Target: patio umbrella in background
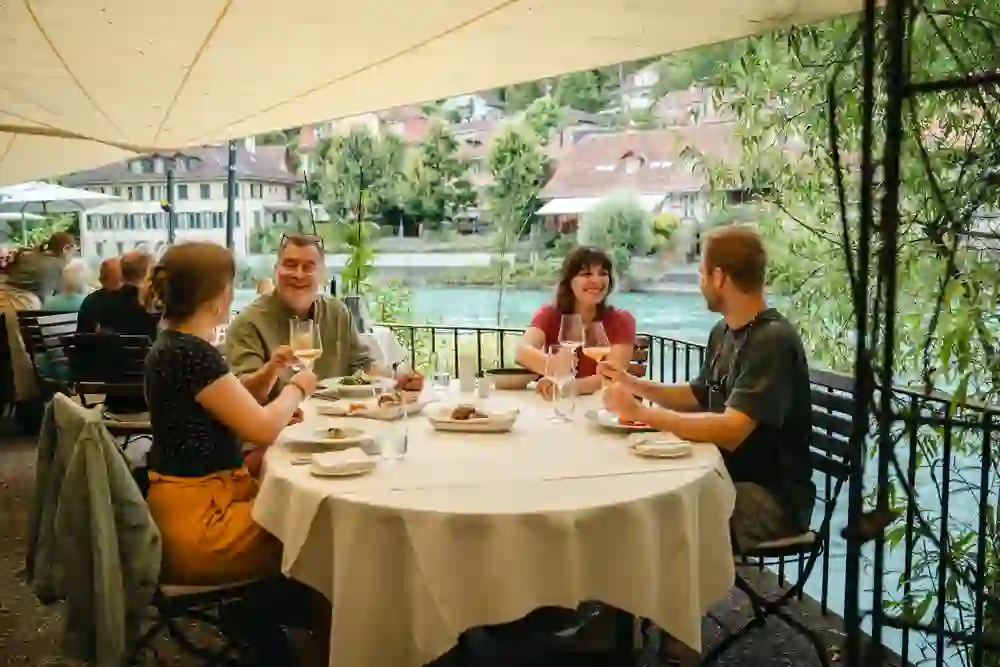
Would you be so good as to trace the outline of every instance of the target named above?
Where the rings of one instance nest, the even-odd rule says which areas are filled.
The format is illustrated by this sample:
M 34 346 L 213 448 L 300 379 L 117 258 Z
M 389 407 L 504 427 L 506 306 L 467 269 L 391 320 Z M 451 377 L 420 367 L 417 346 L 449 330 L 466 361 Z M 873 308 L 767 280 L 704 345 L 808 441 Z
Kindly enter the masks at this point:
M 0 189 L 0 214 L 19 214 L 22 225 L 22 242 L 27 244 L 27 214 L 41 215 L 69 213 L 79 213 L 115 201 L 120 201 L 119 197 L 42 182 L 29 182 Z
M 0 184 L 37 179 L 118 161 L 136 153 L 164 152 L 425 101 L 654 56 L 861 10 L 862 0 L 645 0 L 590 2 L 579 0 L 425 0 L 418 5 L 402 0 L 292 0 L 277 13 L 269 0 L 178 0 L 168 2 L 49 0 L 0 4 Z

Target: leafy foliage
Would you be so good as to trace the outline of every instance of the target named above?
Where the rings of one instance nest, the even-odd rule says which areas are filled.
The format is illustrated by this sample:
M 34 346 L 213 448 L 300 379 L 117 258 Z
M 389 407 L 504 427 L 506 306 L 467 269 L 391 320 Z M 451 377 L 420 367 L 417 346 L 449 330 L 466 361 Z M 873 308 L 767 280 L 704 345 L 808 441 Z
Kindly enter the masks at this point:
M 562 110 L 553 98 L 547 95 L 535 99 L 525 110 L 524 119 L 527 124 L 538 137 L 543 144 L 548 142 L 552 132 L 558 129 L 562 123 Z
M 469 162 L 459 156 L 459 144 L 443 121 L 433 125 L 420 145 L 408 169 L 402 205 L 407 214 L 432 229 L 454 220 L 457 215 L 463 212 L 476 202 L 476 194 L 471 183 L 466 177 L 469 167 Z
M 316 167 L 310 180 L 315 180 L 319 189 L 319 198 L 333 222 L 340 222 L 354 217 L 362 188 L 366 191 L 363 217 L 379 218 L 383 212 L 399 205 L 398 187 L 404 167 L 404 148 L 400 139 L 394 135 L 376 136 L 363 127 L 354 127 L 345 135 L 322 139 L 316 150 Z
M 531 127 L 520 123 L 509 123 L 493 138 L 488 157 L 489 167 L 494 180 L 487 193 L 487 199 L 491 216 L 500 234 L 508 244 L 517 240 L 529 227 L 539 206 L 538 196 L 547 176 L 547 159 L 541 148 L 541 142 Z
M 591 113 L 595 113 L 606 108 L 612 99 L 612 95 L 617 83 L 613 77 L 600 70 L 587 70 L 568 74 L 560 77 L 554 89 L 553 96 L 559 105 L 572 108 Z
M 588 245 L 610 250 L 616 273 L 622 277 L 628 276 L 633 254 L 647 254 L 653 246 L 652 217 L 635 197 L 629 194 L 613 194 L 603 199 L 583 216 L 578 233 L 578 242 L 582 245 Z
M 735 43 L 732 59 L 719 61 L 711 80 L 732 95 L 716 95 L 718 105 L 738 118 L 743 155 L 739 169 L 713 165 L 715 184 L 753 185 L 760 194 L 760 228 L 769 242 L 770 284 L 790 305 L 814 364 L 853 372 L 855 350 L 853 293 L 874 313 L 869 338 L 876 370 L 884 361 L 876 351 L 886 333 L 881 281 L 876 271 L 886 238 L 875 228 L 868 258 L 870 293 L 856 292 L 860 236 L 858 156 L 862 155 L 862 57 L 856 17 L 772 33 Z M 983 215 L 1000 205 L 992 173 L 1000 160 L 1000 130 L 995 113 L 995 90 L 974 89 L 931 93 L 909 99 L 904 109 L 905 138 L 900 161 L 899 232 L 894 353 L 896 382 L 946 390 L 957 407 L 974 397 L 992 403 L 1000 389 L 998 290 L 1000 269 L 995 252 L 970 235 L 983 227 Z M 974 547 L 981 539 L 987 562 L 984 580 L 995 589 L 997 573 L 996 470 L 991 470 L 986 491 L 939 484 L 945 470 L 958 479 L 966 466 L 980 466 L 983 433 L 971 429 L 953 433 L 946 458 L 942 458 L 943 429 L 908 426 L 893 430 L 893 441 L 914 439 L 917 489 L 908 499 L 898 475 L 891 477 L 890 502 L 898 509 L 908 508 L 919 520 L 889 528 L 888 546 L 900 546 L 901 535 L 912 529 L 913 569 L 901 573 L 897 590 L 885 579 L 887 601 L 911 619 L 928 621 L 936 613 L 953 630 L 971 627 L 975 595 L 965 575 L 975 568 Z M 908 24 L 907 64 L 913 81 L 998 69 L 994 29 L 1000 19 L 1000 7 L 964 0 L 928 0 Z M 886 112 L 885 87 L 878 87 L 874 113 L 874 155 L 882 154 Z M 979 493 L 987 493 L 988 531 L 976 536 Z M 958 648 L 956 658 L 968 665 L 970 648 Z M 890 549 L 889 564 L 901 565 L 902 555 Z M 871 214 L 880 221 L 878 186 Z M 946 495 L 952 500 L 947 517 L 939 514 Z M 987 604 L 987 628 L 998 624 L 991 611 Z

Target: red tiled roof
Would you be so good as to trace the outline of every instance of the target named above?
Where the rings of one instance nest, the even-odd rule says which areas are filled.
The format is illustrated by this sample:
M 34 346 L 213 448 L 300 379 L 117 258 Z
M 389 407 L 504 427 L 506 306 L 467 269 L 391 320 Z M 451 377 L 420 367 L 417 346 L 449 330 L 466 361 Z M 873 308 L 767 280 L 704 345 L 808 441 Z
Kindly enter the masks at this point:
M 542 198 L 571 197 L 599 197 L 618 189 L 629 189 L 639 194 L 656 194 L 702 189 L 707 183 L 706 175 L 700 168 L 693 168 L 689 160 L 681 156 L 686 147 L 711 159 L 732 163 L 739 159 L 740 150 L 735 123 L 705 123 L 697 125 L 678 126 L 657 130 L 587 135 L 566 152 L 552 178 L 542 191 Z M 626 166 L 628 156 L 638 158 L 639 167 L 632 173 L 627 173 Z

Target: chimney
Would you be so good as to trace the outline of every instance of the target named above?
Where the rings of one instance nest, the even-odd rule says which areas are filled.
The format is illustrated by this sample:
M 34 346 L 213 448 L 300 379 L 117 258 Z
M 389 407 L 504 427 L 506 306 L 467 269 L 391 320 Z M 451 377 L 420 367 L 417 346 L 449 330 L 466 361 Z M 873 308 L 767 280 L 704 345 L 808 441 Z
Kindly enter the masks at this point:
M 249 136 L 244 139 L 245 150 L 251 154 L 255 153 L 256 141 L 255 136 Z

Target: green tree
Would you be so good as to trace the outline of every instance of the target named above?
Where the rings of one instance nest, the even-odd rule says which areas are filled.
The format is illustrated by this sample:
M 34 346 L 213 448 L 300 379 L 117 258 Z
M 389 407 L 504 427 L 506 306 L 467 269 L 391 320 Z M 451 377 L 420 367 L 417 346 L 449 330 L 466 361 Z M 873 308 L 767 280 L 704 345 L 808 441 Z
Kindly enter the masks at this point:
M 594 246 L 610 250 L 616 273 L 623 278 L 628 276 L 633 254 L 645 255 L 652 249 L 654 242 L 652 217 L 637 198 L 628 194 L 613 194 L 603 199 L 583 215 L 578 232 L 578 242 L 582 245 Z
M 526 233 L 535 219 L 535 213 L 540 206 L 538 195 L 548 175 L 548 163 L 537 134 L 528 124 L 510 122 L 492 140 L 488 158 L 489 165 L 494 182 L 488 189 L 486 198 L 490 216 L 496 227 L 495 248 L 501 258 Z M 497 324 L 501 324 L 502 304 L 505 281 L 511 269 L 506 261 L 494 262 L 498 272 Z
M 775 32 L 736 43 L 732 58 L 717 61 L 711 81 L 731 95 L 716 94 L 716 103 L 739 120 L 740 165 L 710 164 L 716 186 L 755 184 L 760 195 L 761 215 L 758 225 L 769 244 L 769 282 L 797 321 L 813 365 L 853 372 L 855 319 L 850 272 L 859 267 L 846 261 L 858 253 L 860 172 L 856 157 L 862 154 L 862 61 L 856 16 L 817 25 Z M 901 158 L 900 216 L 894 356 L 897 382 L 946 390 L 958 407 L 971 398 L 993 403 L 1000 388 L 998 297 L 1000 262 L 971 235 L 982 225 L 981 212 L 998 208 L 998 193 L 992 172 L 1000 161 L 1000 136 L 993 91 L 967 90 L 924 94 L 907 102 L 904 115 L 905 135 Z M 955 631 L 973 627 L 973 594 L 965 574 L 974 571 L 977 540 L 987 539 L 986 589 L 996 591 L 1000 574 L 995 495 L 988 497 L 989 534 L 977 538 L 974 517 L 950 516 L 945 541 L 946 557 L 930 534 L 941 530 L 942 491 L 933 468 L 941 465 L 941 430 L 906 426 L 901 437 L 915 436 L 919 478 L 931 481 L 911 499 L 905 498 L 896 477 L 885 491 L 897 510 L 909 504 L 930 528 L 915 530 L 910 598 L 889 590 L 887 604 L 917 620 L 932 622 L 942 559 L 949 563 L 943 583 L 946 626 Z M 929 0 L 907 26 L 909 75 L 915 82 L 996 69 L 996 45 L 991 27 L 1000 23 L 1000 6 L 964 0 Z M 956 431 L 950 447 L 961 459 L 944 461 L 960 479 L 965 462 L 979 460 L 982 435 Z M 885 133 L 885 87 L 876 94 L 874 136 L 876 154 L 881 155 Z M 897 523 L 887 532 L 890 571 L 901 563 L 900 543 L 906 527 Z M 836 165 L 830 143 L 831 129 L 836 133 L 847 218 L 842 220 Z M 874 269 L 885 239 L 876 231 L 871 248 L 869 285 L 879 285 Z M 986 628 L 997 630 L 996 604 L 986 605 Z M 970 664 L 969 648 L 960 648 L 962 664 Z M 872 203 L 874 220 L 881 220 L 877 201 Z M 857 296 L 874 300 L 874 292 Z
M 613 78 L 599 70 L 585 70 L 564 75 L 558 79 L 553 95 L 559 106 L 572 108 L 591 113 L 595 113 L 606 108 L 612 101 L 615 83 Z
M 469 162 L 459 156 L 459 144 L 447 126 L 442 122 L 435 122 L 418 148 L 409 166 L 402 205 L 407 214 L 432 229 L 438 228 L 445 223 L 449 223 L 475 203 L 477 194 L 467 177 Z
M 551 133 L 562 125 L 562 110 L 551 96 L 545 95 L 534 100 L 525 111 L 524 121 L 536 134 L 543 144 L 548 143 Z
M 531 81 L 504 87 L 497 90 L 497 97 L 504 104 L 504 109 L 509 115 L 527 109 L 532 102 L 545 94 L 543 86 L 540 81 Z
M 353 127 L 348 134 L 324 139 L 315 150 L 316 163 L 310 178 L 316 188 L 319 200 L 327 211 L 332 222 L 355 219 L 361 188 L 365 190 L 364 218 L 379 221 L 387 211 L 399 206 L 399 184 L 402 180 L 404 164 L 404 147 L 400 139 L 391 134 L 380 138 L 361 127 Z

